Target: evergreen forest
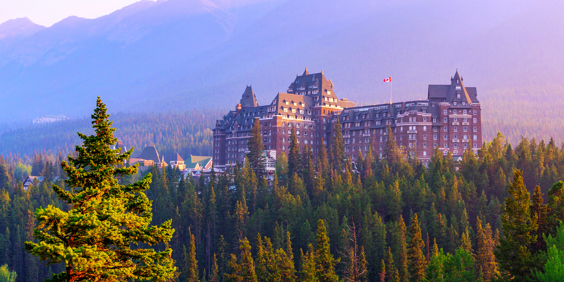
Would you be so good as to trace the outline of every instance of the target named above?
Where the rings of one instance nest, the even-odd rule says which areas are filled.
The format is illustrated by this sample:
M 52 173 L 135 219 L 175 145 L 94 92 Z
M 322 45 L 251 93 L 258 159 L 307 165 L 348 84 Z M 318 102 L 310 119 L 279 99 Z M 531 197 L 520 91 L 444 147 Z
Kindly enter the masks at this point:
M 138 248 L 154 249 L 172 273 L 162 278 L 168 281 L 509 281 L 562 281 L 564 277 L 564 199 L 564 147 L 551 140 L 546 142 L 523 138 L 516 144 L 509 143 L 501 133 L 484 144 L 477 154 L 467 151 L 460 162 L 436 152 L 427 166 L 405 155 L 390 137 L 381 159 L 371 152 L 352 159 L 345 156 L 340 130 L 336 130 L 330 147 L 314 156 L 310 147 L 300 146 L 292 129 L 290 152 L 278 158 L 274 178 L 267 180 L 261 154 L 260 124 L 256 123 L 249 144 L 250 151 L 245 162 L 224 174 L 212 173 L 209 179 L 183 178 L 177 169 L 152 167 L 141 174 L 134 168 L 119 164 L 123 157 L 115 157 L 110 149 L 91 150 L 99 155 L 85 155 L 98 160 L 108 158 L 115 167 L 115 180 L 99 182 L 127 187 L 148 187 L 134 191 L 145 195 L 151 202 L 138 198 L 152 213 L 149 224 L 162 227 L 161 244 L 140 243 Z M 37 217 L 47 207 L 71 214 L 81 200 L 75 187 L 83 187 L 88 173 L 75 170 L 89 166 L 91 160 L 83 159 L 85 148 L 74 153 L 68 148 L 70 158 L 43 152 L 30 153 L 28 161 L 18 155 L 0 156 L 0 280 L 5 281 L 43 281 L 65 271 L 65 260 L 43 260 L 29 252 L 28 246 L 39 246 Z M 196 122 L 198 114 L 193 114 L 190 125 L 178 123 L 166 125 L 161 132 L 148 132 L 134 144 L 167 140 L 171 151 L 198 145 L 206 152 L 210 149 L 209 124 Z M 103 113 L 93 121 L 94 129 L 84 130 L 84 148 L 115 141 L 109 134 L 100 144 L 98 138 L 109 131 Z M 132 127 L 143 127 L 142 123 L 126 125 L 124 131 L 116 119 L 114 136 L 124 140 L 135 140 Z M 25 190 L 21 182 L 22 177 L 29 174 L 45 176 L 45 182 L 36 182 Z M 168 140 L 178 130 L 195 137 L 173 149 L 174 139 Z M 140 121 L 162 123 L 167 121 L 137 116 Z M 141 213 L 147 225 L 147 213 Z

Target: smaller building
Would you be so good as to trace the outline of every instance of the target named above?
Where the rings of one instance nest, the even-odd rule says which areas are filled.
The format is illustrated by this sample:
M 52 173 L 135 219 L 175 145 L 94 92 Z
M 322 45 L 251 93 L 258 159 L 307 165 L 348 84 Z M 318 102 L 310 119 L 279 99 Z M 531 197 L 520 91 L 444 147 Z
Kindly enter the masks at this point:
M 176 156 L 176 160 L 170 162 L 171 167 L 174 169 L 178 168 L 178 170 L 182 171 L 186 169 L 186 166 L 184 161 L 182 157 L 177 153 Z
M 132 165 L 139 163 L 143 165 L 144 166 L 154 166 L 163 167 L 167 166 L 167 164 L 164 159 L 164 156 L 160 157 L 158 152 L 155 146 L 148 146 L 143 149 L 143 150 L 140 156 L 136 158 L 130 158 L 129 160 L 129 164 Z
M 25 178 L 23 182 L 23 189 L 27 191 L 29 186 L 34 184 L 35 183 L 40 184 L 38 183 L 42 183 L 45 179 L 45 177 L 41 176 L 29 176 Z

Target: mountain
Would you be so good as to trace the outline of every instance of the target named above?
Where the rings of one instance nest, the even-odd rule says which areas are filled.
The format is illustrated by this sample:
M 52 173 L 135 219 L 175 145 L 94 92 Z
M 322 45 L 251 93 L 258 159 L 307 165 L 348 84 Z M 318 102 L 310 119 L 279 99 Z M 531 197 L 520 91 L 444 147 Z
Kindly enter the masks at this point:
M 22 38 L 30 36 L 45 28 L 45 27 L 34 23 L 27 18 L 16 18 L 18 19 L 9 20 L 1 24 L 0 25 L 0 40 L 7 40 L 17 38 Z
M 389 101 L 389 84 L 380 83 L 384 77 L 393 76 L 393 100 L 426 98 L 427 85 L 446 83 L 457 68 L 464 77 L 467 85 L 478 87 L 479 98 L 484 104 L 485 123 L 525 111 L 536 116 L 562 108 L 564 61 L 561 49 L 564 44 L 563 2 L 554 0 L 542 1 L 494 1 L 400 0 L 380 3 L 376 1 L 297 0 L 257 1 L 234 5 L 235 1 L 187 0 L 140 1 L 99 19 L 68 18 L 52 26 L 16 40 L 0 39 L 0 95 L 6 110 L 0 112 L 2 120 L 29 120 L 43 113 L 81 116 L 88 112 L 96 96 L 101 95 L 114 111 L 163 111 L 205 107 L 232 108 L 247 85 L 252 84 L 260 104 L 268 103 L 277 91 L 284 91 L 297 73 L 308 67 L 310 71 L 322 71 L 334 81 L 337 95 L 362 104 Z M 512 119 L 506 121 L 505 126 L 519 123 Z

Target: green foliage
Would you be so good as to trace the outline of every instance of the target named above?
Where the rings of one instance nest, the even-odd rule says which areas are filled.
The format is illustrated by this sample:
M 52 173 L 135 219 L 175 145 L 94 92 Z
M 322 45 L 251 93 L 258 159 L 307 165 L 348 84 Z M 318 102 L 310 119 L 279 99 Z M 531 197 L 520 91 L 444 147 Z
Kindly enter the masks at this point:
M 5 265 L 0 266 L 0 282 L 15 282 L 16 280 L 17 275 L 15 271 L 10 271 L 7 264 L 3 264 Z
M 530 195 L 523 182 L 522 172 L 516 169 L 513 182 L 508 188 L 510 196 L 506 198 L 504 209 L 501 217 L 503 234 L 499 241 L 499 244 L 495 252 L 500 268 L 506 272 L 506 277 L 510 277 L 515 281 L 525 281 L 529 278 L 536 266 L 533 255 L 530 248 L 532 244 L 536 242 L 537 238 L 535 233 L 538 227 L 536 214 L 531 217 L 530 210 Z
M 96 134 L 89 136 L 79 133 L 84 145 L 76 147 L 76 157 L 70 157 L 62 163 L 62 167 L 68 177 L 65 182 L 72 190 L 68 191 L 54 184 L 53 189 L 60 199 L 70 205 L 69 210 L 65 211 L 51 205 L 36 210 L 35 215 L 39 225 L 32 233 L 39 243 L 29 241 L 25 243 L 25 249 L 43 260 L 48 260 L 52 263 L 65 262 L 66 272 L 52 276 L 54 281 L 88 279 L 113 281 L 131 279 L 151 279 L 162 281 L 172 278 L 175 270 L 174 263 L 170 257 L 172 251 L 169 247 L 160 252 L 153 249 L 134 248 L 140 243 L 151 245 L 169 242 L 174 231 L 170 226 L 172 221 L 167 221 L 159 227 L 149 225 L 152 218 L 151 203 L 142 191 L 149 189 L 150 175 L 141 181 L 128 185 L 120 185 L 116 177 L 135 174 L 137 170 L 136 166 L 126 168 L 122 165 L 132 152 L 121 153 L 109 147 L 117 141 L 113 136 L 114 130 L 104 105 L 98 97 L 92 123 Z
M 265 158 L 263 154 L 264 148 L 263 142 L 260 122 L 258 118 L 256 118 L 250 132 L 251 136 L 248 140 L 247 147 L 249 151 L 247 154 L 247 159 L 249 162 L 251 167 L 258 178 L 260 179 L 264 176 L 265 172 Z

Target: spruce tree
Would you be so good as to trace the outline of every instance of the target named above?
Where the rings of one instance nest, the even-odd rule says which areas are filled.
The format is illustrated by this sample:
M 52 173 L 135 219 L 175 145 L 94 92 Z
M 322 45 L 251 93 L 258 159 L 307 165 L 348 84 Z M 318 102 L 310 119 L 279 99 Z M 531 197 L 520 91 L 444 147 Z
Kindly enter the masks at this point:
M 327 236 L 327 232 L 324 221 L 321 219 L 319 219 L 317 224 L 318 226 L 316 239 L 315 256 L 315 266 L 316 276 L 319 281 L 322 282 L 339 281 L 338 277 L 335 273 L 335 265 L 336 261 L 330 251 L 329 237 Z
M 262 154 L 265 148 L 263 143 L 263 139 L 261 131 L 261 127 L 260 122 L 258 118 L 256 118 L 253 125 L 251 129 L 251 136 L 247 142 L 247 148 L 249 151 L 247 154 L 247 159 L 251 167 L 259 180 L 263 178 L 265 174 L 265 156 Z
M 409 230 L 409 234 L 410 240 L 408 247 L 408 257 L 410 276 L 410 281 L 419 282 L 425 279 L 425 273 L 426 261 L 425 257 L 423 253 L 424 243 L 421 236 L 421 230 L 418 218 L 417 213 L 415 213 L 412 218 L 411 223 Z
M 229 262 L 229 266 L 232 272 L 224 274 L 225 281 L 230 282 L 257 282 L 257 277 L 255 271 L 255 267 L 253 259 L 251 253 L 251 247 L 247 238 L 242 239 L 238 242 L 240 243 L 239 248 L 240 255 L 239 259 L 234 255 L 232 254 Z
M 288 178 L 292 177 L 296 174 L 300 172 L 300 166 L 301 168 L 300 159 L 300 149 L 296 133 L 296 129 L 292 125 L 289 139 L 290 143 L 289 145 L 288 160 Z
M 120 185 L 118 178 L 137 173 L 137 166 L 124 167 L 124 163 L 130 156 L 134 149 L 121 154 L 119 149 L 111 149 L 110 146 L 116 144 L 117 140 L 113 135 L 115 129 L 111 125 L 105 104 L 98 97 L 92 123 L 95 134 L 90 136 L 78 132 L 83 144 L 76 147 L 76 156 L 62 162 L 61 166 L 67 176 L 65 180 L 66 186 L 71 188 L 70 192 L 53 184 L 53 189 L 60 199 L 68 204 L 68 212 L 50 205 L 46 208 L 38 208 L 34 214 L 39 224 L 34 233 L 37 243 L 29 241 L 25 243 L 25 248 L 28 252 L 52 263 L 65 262 L 66 272 L 54 275 L 52 281 L 121 281 L 139 279 L 152 279 L 158 281 L 164 281 L 172 278 L 176 269 L 171 257 L 172 249 L 166 247 L 161 251 L 137 246 L 140 244 L 152 246 L 170 241 L 174 231 L 171 227 L 171 219 L 158 226 L 151 226 L 152 214 L 151 203 L 143 192 L 149 188 L 151 177 L 150 173 L 140 181 L 129 185 Z
M 522 175 L 521 170 L 515 170 L 514 177 L 512 184 L 507 188 L 510 196 L 505 199 L 505 204 L 501 218 L 502 222 L 502 235 L 499 240 L 499 244 L 494 252 L 499 264 L 500 269 L 505 271 L 505 278 L 515 281 L 527 281 L 536 267 L 535 260 L 531 252 L 530 247 L 537 239 L 536 232 L 538 227 L 536 215 L 531 218 L 530 211 L 530 195 L 525 186 Z
M 333 168 L 339 172 L 340 172 L 344 169 L 345 155 L 345 149 L 344 142 L 342 134 L 342 128 L 339 118 L 333 127 L 333 138 L 331 144 L 332 150 L 332 154 Z
M 190 242 L 188 252 L 186 252 L 185 259 L 186 269 L 185 267 L 186 276 L 185 274 L 186 280 L 184 281 L 189 282 L 199 282 L 198 262 L 196 258 L 196 251 L 195 238 L 193 234 L 189 231 Z

